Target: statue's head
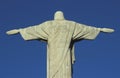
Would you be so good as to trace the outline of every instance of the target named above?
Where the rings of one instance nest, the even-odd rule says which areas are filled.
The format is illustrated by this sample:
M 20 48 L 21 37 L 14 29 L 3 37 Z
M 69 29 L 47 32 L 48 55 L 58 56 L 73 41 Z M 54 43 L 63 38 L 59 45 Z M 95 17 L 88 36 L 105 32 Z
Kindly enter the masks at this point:
M 54 20 L 64 20 L 64 15 L 62 11 L 58 11 L 56 12 L 55 12 L 54 16 Z

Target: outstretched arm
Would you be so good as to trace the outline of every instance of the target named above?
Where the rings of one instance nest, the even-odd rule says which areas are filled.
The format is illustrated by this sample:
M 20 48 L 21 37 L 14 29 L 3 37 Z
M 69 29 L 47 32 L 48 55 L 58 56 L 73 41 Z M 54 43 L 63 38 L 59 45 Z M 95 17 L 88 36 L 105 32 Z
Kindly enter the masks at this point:
M 22 28 L 21 29 L 13 29 L 13 30 L 10 30 L 5 33 L 9 35 L 19 34 L 20 33 L 20 34 L 24 40 L 35 40 L 35 39 L 43 39 L 43 40 L 46 40 L 46 36 L 42 30 L 39 30 L 39 32 L 38 33 L 36 29 L 40 29 L 40 28 L 36 28 L 36 26 L 33 27 L 27 27 L 27 28 L 24 28 L 22 29 Z M 39 33 L 40 32 L 40 33 Z
M 20 33 L 20 34 L 24 40 L 33 40 L 37 39 L 38 41 L 38 39 L 47 40 L 48 36 L 48 34 L 47 30 L 48 32 L 47 28 L 44 27 L 46 27 L 46 23 L 43 23 L 41 24 L 29 27 L 17 29 L 14 29 L 6 32 L 6 34 L 11 35 L 17 34 Z
M 114 29 L 106 28 L 99 28 L 88 26 L 87 26 L 83 24 L 76 23 L 76 25 L 75 30 L 73 35 L 73 39 L 77 40 L 84 39 L 92 40 L 95 39 L 100 32 L 110 33 L 114 32 Z

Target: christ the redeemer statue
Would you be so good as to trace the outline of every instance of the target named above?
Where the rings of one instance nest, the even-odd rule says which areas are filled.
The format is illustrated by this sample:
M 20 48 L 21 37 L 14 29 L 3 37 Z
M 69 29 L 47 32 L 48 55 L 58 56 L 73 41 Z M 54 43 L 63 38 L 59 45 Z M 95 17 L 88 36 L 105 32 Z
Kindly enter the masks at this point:
M 83 39 L 92 40 L 96 38 L 96 37 L 99 33 L 100 32 L 104 32 L 109 33 L 114 32 L 114 30 L 109 28 L 99 28 L 93 27 L 78 23 L 73 21 L 65 20 L 63 13 L 64 12 L 58 11 L 57 11 L 54 16 L 54 20 L 44 22 L 41 24 L 25 28 L 11 30 L 6 33 L 9 35 L 20 33 L 22 36 L 24 40 L 38 40 L 38 39 L 47 41 L 48 45 L 47 43 L 47 78 L 72 78 L 72 73 L 71 71 L 72 67 L 72 63 L 73 65 L 75 60 L 74 51 L 74 42 Z

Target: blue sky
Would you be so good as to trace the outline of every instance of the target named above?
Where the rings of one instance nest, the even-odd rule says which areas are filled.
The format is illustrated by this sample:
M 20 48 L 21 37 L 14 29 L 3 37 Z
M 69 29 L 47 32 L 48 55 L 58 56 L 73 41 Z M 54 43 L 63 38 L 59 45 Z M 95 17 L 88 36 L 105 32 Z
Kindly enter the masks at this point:
M 37 41 L 24 41 L 20 35 L 15 35 L 9 36 L 4 33 L 7 31 L 13 29 L 22 28 L 39 24 L 47 20 L 51 20 L 53 19 L 53 15 L 55 11 L 60 10 L 64 12 L 65 18 L 69 20 L 73 20 L 80 23 L 97 27 L 103 27 L 114 28 L 115 32 L 111 34 L 101 33 L 99 35 L 95 40 L 91 41 L 86 40 L 76 43 L 75 44 L 76 61 L 73 67 L 74 68 L 73 72 L 73 78 L 120 78 L 120 39 L 119 41 L 120 35 L 119 36 L 120 30 L 120 8 L 119 10 L 120 5 L 120 1 L 118 0 L 65 0 L 56 0 L 4 0 L 0 0 L 0 78 L 46 78 L 46 43 Z

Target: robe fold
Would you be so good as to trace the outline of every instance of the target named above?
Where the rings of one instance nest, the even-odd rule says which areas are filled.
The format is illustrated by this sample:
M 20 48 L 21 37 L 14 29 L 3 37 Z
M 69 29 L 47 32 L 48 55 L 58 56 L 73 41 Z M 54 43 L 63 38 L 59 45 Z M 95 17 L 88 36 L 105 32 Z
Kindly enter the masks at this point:
M 91 39 L 89 40 L 95 39 L 98 34 L 99 34 L 100 30 L 98 28 L 94 27 L 88 26 L 71 21 L 66 20 L 58 21 L 52 20 L 54 21 L 47 21 L 43 23 L 38 25 L 25 28 L 21 29 L 20 28 L 20 33 L 22 36 L 24 40 L 28 40 L 41 39 L 47 41 L 48 45 L 47 43 L 47 78 L 71 78 L 72 73 L 71 71 L 72 67 L 72 63 L 73 65 L 75 60 L 74 51 L 74 45 L 73 41 L 83 39 Z

